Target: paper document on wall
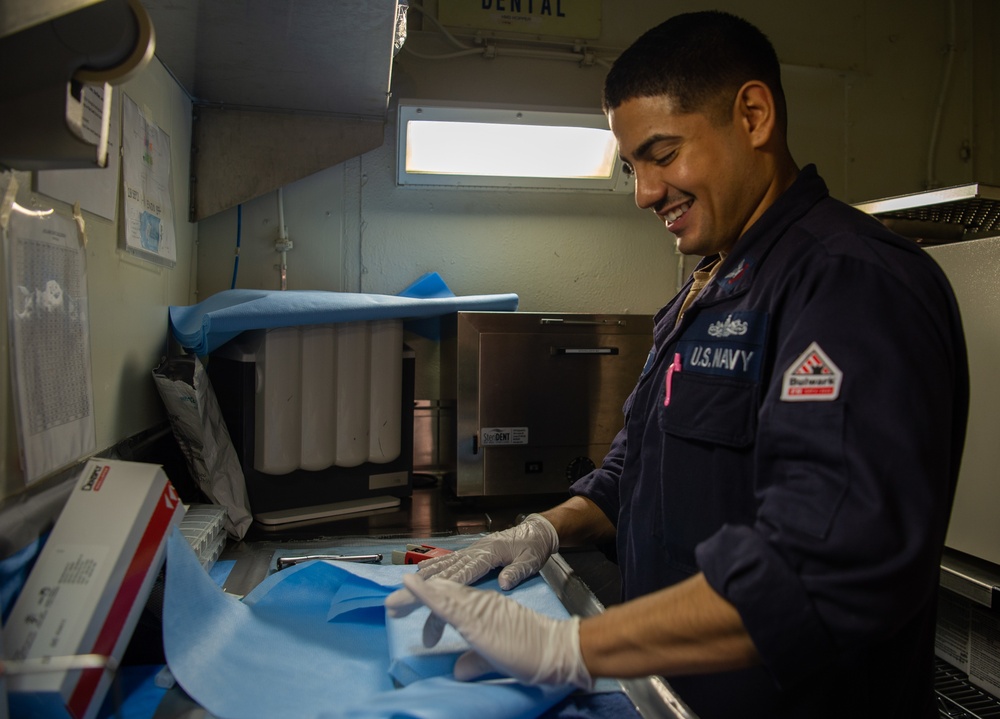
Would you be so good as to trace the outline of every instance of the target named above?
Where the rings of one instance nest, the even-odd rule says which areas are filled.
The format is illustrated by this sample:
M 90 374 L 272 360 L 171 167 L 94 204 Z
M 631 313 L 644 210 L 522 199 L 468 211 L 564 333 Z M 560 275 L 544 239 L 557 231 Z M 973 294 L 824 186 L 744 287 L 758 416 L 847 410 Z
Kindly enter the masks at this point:
M 146 259 L 172 268 L 176 263 L 176 248 L 171 191 L 170 138 L 139 107 L 131 98 L 123 95 L 122 180 L 125 224 L 124 233 L 125 250 Z
M 22 464 L 26 482 L 30 483 L 93 453 L 96 445 L 85 263 L 85 252 L 79 240 L 77 226 L 73 220 L 50 211 L 46 213 L 21 209 L 15 203 L 4 232 L 6 254 L 12 376 Z

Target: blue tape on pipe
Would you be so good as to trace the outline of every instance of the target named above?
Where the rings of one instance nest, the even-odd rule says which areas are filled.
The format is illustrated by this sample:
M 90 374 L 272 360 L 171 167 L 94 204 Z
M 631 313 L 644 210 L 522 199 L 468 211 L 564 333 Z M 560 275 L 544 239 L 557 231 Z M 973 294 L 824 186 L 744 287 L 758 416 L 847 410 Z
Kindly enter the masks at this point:
M 384 319 L 416 319 L 434 317 L 460 311 L 513 311 L 517 309 L 518 298 L 517 294 L 501 294 L 457 296 L 409 297 L 376 294 L 315 291 L 281 291 L 234 289 L 220 292 L 195 305 L 169 307 L 170 328 L 174 337 L 183 348 L 198 355 L 206 355 L 246 330 Z

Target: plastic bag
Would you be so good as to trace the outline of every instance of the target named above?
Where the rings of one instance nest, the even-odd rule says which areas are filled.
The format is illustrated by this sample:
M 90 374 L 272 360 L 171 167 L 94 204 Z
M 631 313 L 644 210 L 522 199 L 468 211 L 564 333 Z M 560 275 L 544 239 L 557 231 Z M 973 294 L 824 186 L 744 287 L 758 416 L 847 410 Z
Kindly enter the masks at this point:
M 209 500 L 225 508 L 227 515 L 225 526 L 228 534 L 235 539 L 242 539 L 253 522 L 246 491 L 245 478 L 211 384 L 200 359 L 194 355 L 182 355 L 165 359 L 153 372 L 155 383 L 166 408 L 173 433 L 186 459 L 192 476 Z

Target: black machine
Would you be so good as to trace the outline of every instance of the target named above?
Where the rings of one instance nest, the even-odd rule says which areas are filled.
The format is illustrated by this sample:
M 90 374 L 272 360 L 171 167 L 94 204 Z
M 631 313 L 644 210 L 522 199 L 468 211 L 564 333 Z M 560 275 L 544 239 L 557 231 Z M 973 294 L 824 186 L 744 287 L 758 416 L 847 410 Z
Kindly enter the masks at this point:
M 243 471 L 254 520 L 268 526 L 394 507 L 412 492 L 414 383 L 415 361 L 412 352 L 404 351 L 401 322 L 331 325 L 247 331 L 211 354 L 207 369 Z

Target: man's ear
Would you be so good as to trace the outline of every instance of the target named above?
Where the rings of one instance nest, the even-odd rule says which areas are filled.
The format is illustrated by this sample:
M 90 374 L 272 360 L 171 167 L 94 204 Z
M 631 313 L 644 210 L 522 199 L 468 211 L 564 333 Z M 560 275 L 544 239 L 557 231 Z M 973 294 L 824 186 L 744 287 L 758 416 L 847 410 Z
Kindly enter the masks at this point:
M 734 111 L 753 147 L 762 147 L 770 141 L 776 129 L 777 115 L 774 98 L 768 86 L 760 81 L 752 80 L 745 83 L 736 95 Z

